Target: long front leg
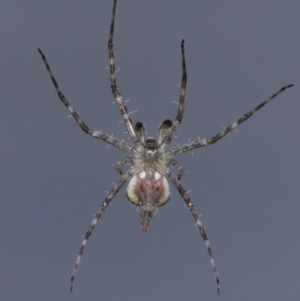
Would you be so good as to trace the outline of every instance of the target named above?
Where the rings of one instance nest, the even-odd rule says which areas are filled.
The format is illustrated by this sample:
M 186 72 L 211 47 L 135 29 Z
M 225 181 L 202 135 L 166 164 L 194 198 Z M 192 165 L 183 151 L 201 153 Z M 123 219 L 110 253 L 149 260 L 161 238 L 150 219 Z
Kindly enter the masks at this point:
M 110 64 L 110 75 L 111 89 L 114 97 L 118 105 L 123 119 L 129 135 L 133 142 L 137 142 L 139 140 L 135 132 L 133 123 L 130 117 L 128 112 L 121 94 L 118 92 L 116 80 L 115 64 L 114 53 L 113 44 L 114 24 L 116 9 L 117 0 L 114 0 L 112 15 L 110 30 L 110 33 L 108 43 L 108 49 Z
M 165 127 L 166 123 L 167 123 L 169 127 L 166 127 L 165 134 L 164 138 L 162 140 L 161 147 L 163 147 L 166 145 L 170 144 L 171 141 L 176 130 L 180 124 L 182 120 L 184 111 L 184 107 L 186 91 L 187 77 L 186 67 L 185 56 L 184 41 L 183 39 L 181 44 L 182 64 L 182 73 L 181 88 L 179 101 L 178 106 L 178 111 L 174 123 L 170 122 L 172 121 L 167 120 L 161 125 Z M 160 140 L 159 138 L 159 144 L 160 142 L 161 138 Z M 161 128 L 160 131 L 161 133 Z
M 283 87 L 269 98 L 257 106 L 249 112 L 245 114 L 237 120 L 216 135 L 208 139 L 202 139 L 196 142 L 189 143 L 179 147 L 172 150 L 173 156 L 178 155 L 183 153 L 189 151 L 193 150 L 197 148 L 210 145 L 218 141 L 226 135 L 233 130 L 239 125 L 248 119 L 259 110 L 267 104 L 277 96 L 285 90 L 295 85 L 291 84 Z

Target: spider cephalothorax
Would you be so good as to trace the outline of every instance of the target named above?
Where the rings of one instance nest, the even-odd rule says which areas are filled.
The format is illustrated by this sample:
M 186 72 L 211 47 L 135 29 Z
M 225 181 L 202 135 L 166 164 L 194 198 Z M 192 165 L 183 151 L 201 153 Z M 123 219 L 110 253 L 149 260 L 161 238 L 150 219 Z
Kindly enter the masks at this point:
M 173 122 L 167 119 L 160 126 L 157 140 L 153 138 L 145 138 L 145 129 L 142 123 L 138 122 L 134 125 L 128 113 L 122 97 L 117 88 L 113 44 L 114 22 L 115 17 L 117 0 L 114 0 L 108 45 L 108 49 L 110 65 L 110 79 L 111 89 L 122 116 L 125 125 L 131 140 L 132 144 L 120 140 L 96 130 L 89 128 L 81 119 L 62 93 L 55 79 L 43 53 L 39 48 L 39 51 L 60 99 L 67 108 L 73 117 L 84 132 L 113 146 L 126 152 L 127 156 L 116 163 L 115 167 L 120 174 L 122 174 L 122 166 L 126 163 L 131 163 L 131 167 L 108 194 L 92 221 L 86 233 L 80 248 L 71 277 L 70 290 L 72 291 L 74 279 L 86 244 L 96 225 L 102 214 L 121 188 L 128 182 L 127 192 L 127 196 L 130 202 L 138 206 L 140 210 L 142 232 L 147 232 L 152 218 L 158 207 L 166 204 L 170 197 L 170 191 L 167 179 L 173 183 L 189 209 L 204 240 L 210 259 L 219 292 L 220 286 L 220 282 L 218 274 L 209 241 L 204 228 L 198 215 L 187 193 L 179 181 L 184 173 L 184 169 L 174 158 L 176 155 L 215 143 L 226 135 L 264 106 L 286 89 L 294 85 L 289 85 L 285 86 L 259 105 L 217 134 L 208 139 L 203 139 L 188 143 L 174 148 L 170 148 L 170 143 L 175 132 L 181 122 L 183 117 L 186 87 L 187 77 L 186 70 L 184 46 L 184 39 L 181 44 L 182 62 L 182 74 L 180 98 L 179 99 L 177 116 Z M 169 169 L 170 164 L 179 170 L 176 177 Z

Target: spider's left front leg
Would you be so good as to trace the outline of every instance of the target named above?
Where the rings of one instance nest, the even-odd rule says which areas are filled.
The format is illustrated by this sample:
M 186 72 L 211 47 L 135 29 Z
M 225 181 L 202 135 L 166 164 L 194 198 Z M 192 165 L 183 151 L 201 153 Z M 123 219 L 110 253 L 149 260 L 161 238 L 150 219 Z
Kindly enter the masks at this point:
M 211 248 L 206 232 L 198 214 L 197 213 L 192 203 L 190 198 L 185 190 L 182 186 L 181 184 L 174 174 L 169 170 L 166 173 L 166 175 L 171 181 L 176 188 L 188 207 L 198 227 L 202 237 L 204 240 L 210 259 L 217 285 L 218 293 L 220 292 L 220 281 L 219 277 L 213 256 Z

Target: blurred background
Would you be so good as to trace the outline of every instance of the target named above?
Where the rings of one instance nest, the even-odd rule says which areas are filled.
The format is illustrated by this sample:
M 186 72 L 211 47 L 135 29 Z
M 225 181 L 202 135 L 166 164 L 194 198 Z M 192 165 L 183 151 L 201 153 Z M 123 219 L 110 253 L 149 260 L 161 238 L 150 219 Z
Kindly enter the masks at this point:
M 113 1 L 35 1 L 5 1 L 1 2 L 0 21 L 0 150 L 1 154 L 0 225 L 0 288 L 2 300 L 147 300 L 298 300 L 300 295 L 299 229 L 300 191 L 299 137 L 300 9 L 300 1 L 204 1 L 186 0 L 118 1 L 114 41 L 118 87 L 127 103 L 129 111 L 138 110 L 131 118 L 145 123 L 149 136 L 155 136 L 161 121 L 175 118 L 181 78 L 180 40 L 185 39 L 188 79 L 185 115 L 174 142 L 180 144 L 214 135 L 285 85 L 296 84 L 217 144 L 176 157 L 188 172 L 182 177 L 182 184 L 188 190 L 207 231 L 221 280 L 221 293 L 219 297 L 206 249 L 191 214 L 173 186 L 171 201 L 155 215 L 148 233 L 144 236 L 140 230 L 139 214 L 126 198 L 124 189 L 119 193 L 102 217 L 86 247 L 74 284 L 73 294 L 69 293 L 69 281 L 82 238 L 99 206 L 120 176 L 112 166 L 126 154 L 86 135 L 82 132 L 58 98 L 37 49 L 43 50 L 63 92 L 88 126 L 122 139 L 126 137 L 119 112 L 110 91 L 107 46 Z

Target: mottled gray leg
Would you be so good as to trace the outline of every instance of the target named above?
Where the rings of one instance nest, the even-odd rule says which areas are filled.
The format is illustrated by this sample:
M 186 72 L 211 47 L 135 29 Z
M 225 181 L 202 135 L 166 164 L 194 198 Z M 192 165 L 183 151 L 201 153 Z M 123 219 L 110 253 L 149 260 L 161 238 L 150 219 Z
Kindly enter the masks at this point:
M 186 69 L 185 54 L 184 45 L 184 41 L 183 39 L 181 44 L 182 60 L 182 76 L 181 89 L 179 103 L 178 108 L 178 112 L 175 121 L 175 123 L 181 123 L 183 117 L 184 109 L 185 96 L 186 92 L 187 76 Z M 176 129 L 178 127 L 177 125 Z
M 183 39 L 181 44 L 182 60 L 182 74 L 181 89 L 177 115 L 175 120 L 173 124 L 169 129 L 166 134 L 163 140 L 162 145 L 169 145 L 175 132 L 182 120 L 184 111 L 184 105 L 186 92 L 187 76 L 186 69 L 185 54 L 184 45 L 184 41 Z
M 134 173 L 133 169 L 131 169 L 125 173 L 121 178 L 120 180 L 109 193 L 93 219 L 85 235 L 80 248 L 79 253 L 76 260 L 74 268 L 71 275 L 70 286 L 70 290 L 72 293 L 74 279 L 85 247 L 88 240 L 101 216 L 110 203 L 118 192 L 124 185 L 133 175 Z
M 217 285 L 218 293 L 220 292 L 220 281 L 215 263 L 212 252 L 210 244 L 206 233 L 199 216 L 198 215 L 192 203 L 190 198 L 174 174 L 173 174 L 168 170 L 166 174 L 166 175 L 171 181 L 177 189 L 179 193 L 185 202 L 191 213 L 196 222 L 206 246 L 210 259 Z
M 239 125 L 245 121 L 267 104 L 277 96 L 285 90 L 295 85 L 291 84 L 283 87 L 269 98 L 241 117 L 222 131 L 216 135 L 208 139 L 202 139 L 196 142 L 189 143 L 182 146 L 176 148 L 171 151 L 175 157 L 175 155 L 177 155 L 181 154 L 185 152 L 193 150 L 200 147 L 207 146 L 214 143 L 218 141 L 226 135 L 233 130 Z
M 77 113 L 67 100 L 61 91 L 57 83 L 48 63 L 45 56 L 42 51 L 39 48 L 38 50 L 43 60 L 51 79 L 54 86 L 59 97 L 63 104 L 64 104 L 83 131 L 93 137 L 99 139 L 108 143 L 118 148 L 127 152 L 129 152 L 131 148 L 131 145 L 125 142 L 107 135 L 99 131 L 91 129 L 82 121 Z
M 185 170 L 175 159 L 171 159 L 170 161 L 170 165 L 171 164 L 177 168 L 179 172 L 178 176 L 177 177 L 178 180 L 180 180 L 185 172 Z
M 164 121 L 161 125 L 159 129 L 158 136 L 158 145 L 160 145 L 162 143 L 166 133 L 167 133 L 167 130 L 170 129 L 170 128 L 173 124 L 174 123 L 170 120 L 168 119 Z
M 139 133 L 139 139 L 141 142 L 142 143 L 146 142 L 145 141 L 145 128 L 143 124 L 144 123 L 138 122 L 135 125 L 135 129 L 136 133 Z
M 129 135 L 133 142 L 137 142 L 138 140 L 134 128 L 133 123 L 130 117 L 128 112 L 121 94 L 118 92 L 116 80 L 115 64 L 114 55 L 113 42 L 114 24 L 116 9 L 117 0 L 114 0 L 112 14 L 111 24 L 110 29 L 110 33 L 108 43 L 108 49 L 110 64 L 110 75 L 111 89 L 115 99 L 118 105 L 123 119 Z
M 121 174 L 123 173 L 121 168 L 124 164 L 128 163 L 132 163 L 132 161 L 131 157 L 126 157 L 117 162 L 114 166 L 117 171 Z

